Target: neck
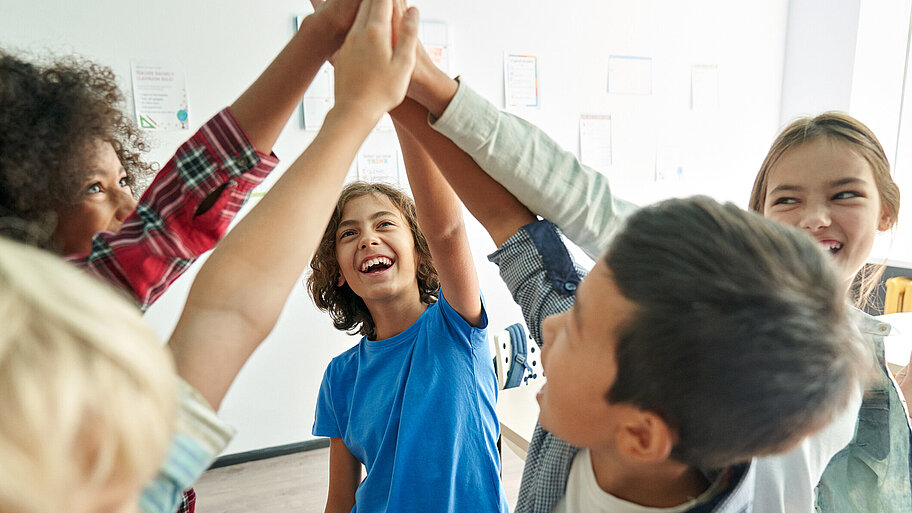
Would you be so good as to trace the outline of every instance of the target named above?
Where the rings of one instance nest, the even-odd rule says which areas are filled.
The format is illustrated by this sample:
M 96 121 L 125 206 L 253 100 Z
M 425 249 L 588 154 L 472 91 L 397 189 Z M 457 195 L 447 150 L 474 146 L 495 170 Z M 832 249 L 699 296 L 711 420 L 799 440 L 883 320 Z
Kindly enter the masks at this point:
M 364 300 L 374 322 L 376 330 L 376 340 L 382 340 L 390 338 L 404 331 L 416 321 L 423 314 L 427 307 L 425 303 L 421 302 L 419 291 L 415 289 L 401 296 L 380 299 Z
M 695 468 L 669 460 L 653 463 L 637 462 L 631 465 L 629 460 L 622 460 L 614 453 L 590 451 L 593 469 L 598 485 L 603 491 L 623 500 L 646 507 L 665 508 L 677 506 L 695 498 L 707 490 L 710 484 L 702 474 Z

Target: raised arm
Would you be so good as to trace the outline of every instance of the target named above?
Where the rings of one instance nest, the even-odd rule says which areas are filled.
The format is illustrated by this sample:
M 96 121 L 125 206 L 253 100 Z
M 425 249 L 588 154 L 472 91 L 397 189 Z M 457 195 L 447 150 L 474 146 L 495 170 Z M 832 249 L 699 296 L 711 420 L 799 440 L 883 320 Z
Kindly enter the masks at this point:
M 414 49 L 417 39 L 417 13 L 412 10 L 406 15 L 398 44 L 394 49 L 390 43 L 391 0 L 365 0 L 361 5 L 352 29 L 336 59 L 336 101 L 316 138 L 250 214 L 241 221 L 220 244 L 197 276 L 181 318 L 170 340 L 180 375 L 193 385 L 216 410 L 235 376 L 252 352 L 273 328 L 290 291 L 303 271 L 321 237 L 348 169 L 358 148 L 383 113 L 401 101 L 414 63 Z
M 231 111 L 255 148 L 264 153 L 271 153 L 273 145 L 321 66 L 341 46 L 362 0 L 329 0 L 302 21 L 301 27 L 290 41 L 258 78 L 231 106 Z
M 440 283 L 449 304 L 471 325 L 480 326 L 483 318 L 478 279 L 462 216 L 462 206 L 455 194 L 441 174 L 434 162 L 407 130 L 397 124 L 396 129 L 404 159 L 410 186 L 414 196 L 419 226 L 424 234 L 434 261 Z
M 411 99 L 406 99 L 401 105 L 390 113 L 399 128 L 407 130 L 412 137 L 420 143 L 426 153 L 433 159 L 443 176 L 474 217 L 483 225 L 497 246 L 501 245 L 524 225 L 535 221 L 536 217 L 508 191 L 484 172 L 472 158 L 458 147 L 449 139 L 432 129 L 427 122 L 428 110 Z M 460 215 L 459 223 L 461 226 L 461 209 L 457 209 Z
M 165 164 L 141 199 L 136 209 L 117 232 L 102 232 L 95 235 L 90 254 L 70 255 L 69 260 L 131 293 L 144 311 L 203 253 L 211 249 L 223 236 L 250 193 L 276 167 L 277 159 L 271 155 L 273 145 L 322 63 L 341 45 L 359 4 L 359 0 L 330 0 L 312 15 L 305 18 L 299 31 L 260 76 L 229 108 L 217 114 L 177 150 L 175 156 Z
M 483 170 L 504 186 L 534 213 L 550 220 L 559 226 L 567 236 L 595 259 L 601 254 L 618 224 L 618 218 L 632 211 L 636 206 L 612 196 L 608 181 L 603 175 L 581 164 L 574 154 L 565 150 L 539 128 L 515 116 L 501 111 L 466 86 L 449 77 L 439 69 L 420 51 L 408 95 L 426 107 L 434 119 L 433 128 L 451 139 L 477 162 Z

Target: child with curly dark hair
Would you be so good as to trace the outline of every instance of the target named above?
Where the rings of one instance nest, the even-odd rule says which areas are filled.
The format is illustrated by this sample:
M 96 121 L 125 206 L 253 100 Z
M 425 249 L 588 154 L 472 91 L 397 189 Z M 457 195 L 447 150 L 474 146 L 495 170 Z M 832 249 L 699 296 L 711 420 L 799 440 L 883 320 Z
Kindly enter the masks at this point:
M 324 374 L 317 403 L 313 435 L 330 437 L 330 461 L 327 512 L 374 511 L 421 512 L 507 512 L 508 506 L 499 476 L 500 465 L 496 442 L 500 430 L 495 410 L 497 386 L 487 341 L 486 314 L 462 216 L 462 206 L 436 166 L 450 165 L 446 158 L 434 161 L 399 121 L 407 104 L 392 111 L 414 199 L 387 185 L 356 182 L 344 188 L 312 263 L 307 286 L 317 306 L 330 313 L 337 328 L 364 335 L 358 344 L 332 360 Z M 367 469 L 362 481 L 362 465 Z
M 110 69 L 74 56 L 34 63 L 0 50 L 0 218 L 0 233 L 56 252 L 127 291 L 146 310 L 199 255 L 212 248 L 223 235 L 251 192 L 279 163 L 271 148 L 321 65 L 342 42 L 359 3 L 354 0 L 335 0 L 307 18 L 294 38 L 263 73 L 232 105 L 217 114 L 175 152 L 137 203 L 138 189 L 155 171 L 140 158 L 146 146 L 140 131 L 122 111 L 124 98 Z
M 253 84 L 230 105 L 204 124 L 160 171 L 137 203 L 138 186 L 155 172 L 140 156 L 146 148 L 141 133 L 122 111 L 123 97 L 109 68 L 73 56 L 34 63 L 0 50 L 0 233 L 55 252 L 131 295 L 144 311 L 201 255 L 219 241 L 255 186 L 278 165 L 271 148 L 319 68 L 343 42 L 360 4 L 359 0 L 332 0 L 304 20 L 299 31 Z M 155 502 L 143 501 L 143 511 L 171 512 L 180 500 L 180 512 L 193 512 L 195 495 L 190 491 L 181 498 L 179 492 L 192 484 L 230 440 L 231 430 L 219 420 L 205 398 L 189 387 L 181 387 L 176 437 L 155 489 L 146 489 Z M 218 379 L 203 363 L 186 365 L 177 357 L 182 373 Z

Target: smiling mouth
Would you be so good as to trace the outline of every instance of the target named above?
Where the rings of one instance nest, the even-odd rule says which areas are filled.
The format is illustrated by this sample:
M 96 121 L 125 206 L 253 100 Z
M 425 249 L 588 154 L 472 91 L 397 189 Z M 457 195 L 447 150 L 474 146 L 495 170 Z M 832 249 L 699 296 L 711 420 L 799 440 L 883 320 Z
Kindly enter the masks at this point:
M 375 257 L 367 260 L 362 263 L 359 269 L 361 273 L 372 274 L 380 273 L 390 268 L 393 264 L 392 260 L 386 257 Z
M 822 244 L 825 249 L 829 251 L 831 255 L 835 255 L 844 248 L 844 244 L 836 241 L 824 241 L 820 244 Z

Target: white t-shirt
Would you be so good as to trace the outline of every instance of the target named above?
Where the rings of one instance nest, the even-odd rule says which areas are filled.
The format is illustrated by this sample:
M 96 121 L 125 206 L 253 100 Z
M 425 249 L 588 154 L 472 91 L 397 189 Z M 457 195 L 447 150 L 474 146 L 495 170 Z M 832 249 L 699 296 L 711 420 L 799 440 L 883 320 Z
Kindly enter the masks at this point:
M 854 436 L 862 395 L 861 390 L 857 390 L 850 400 L 847 408 L 836 416 L 832 422 L 819 432 L 805 439 L 787 453 L 756 458 L 756 483 L 754 503 L 754 511 L 767 512 L 811 513 L 815 511 L 814 504 L 814 491 L 827 465 L 834 455 L 850 443 Z
M 667 508 L 646 507 L 623 500 L 602 490 L 598 485 L 592 466 L 590 453 L 588 449 L 582 449 L 575 456 L 571 468 L 564 497 L 557 504 L 551 513 L 575 513 L 579 512 L 592 513 L 681 513 L 693 507 L 706 495 L 715 493 L 716 486 L 712 486 L 698 498 L 693 499 L 675 507 Z

